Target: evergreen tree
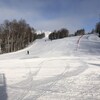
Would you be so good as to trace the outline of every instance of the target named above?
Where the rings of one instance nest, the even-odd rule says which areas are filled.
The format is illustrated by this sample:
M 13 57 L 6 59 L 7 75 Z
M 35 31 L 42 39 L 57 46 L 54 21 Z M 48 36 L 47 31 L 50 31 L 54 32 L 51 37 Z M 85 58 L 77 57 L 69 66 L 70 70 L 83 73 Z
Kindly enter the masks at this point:
M 37 39 L 41 39 L 45 37 L 45 33 L 40 33 L 42 34 L 37 34 Z
M 82 35 L 86 34 L 85 33 L 85 30 L 83 29 L 79 29 L 81 30 L 77 30 L 75 33 L 75 36 Z
M 66 37 L 68 37 L 69 31 L 67 29 L 63 28 L 57 31 L 56 30 L 49 34 L 49 38 L 50 40 L 63 38 Z
M 96 25 L 96 28 L 95 29 L 98 34 L 99 32 L 99 38 L 100 36 L 100 23 L 99 21 Z

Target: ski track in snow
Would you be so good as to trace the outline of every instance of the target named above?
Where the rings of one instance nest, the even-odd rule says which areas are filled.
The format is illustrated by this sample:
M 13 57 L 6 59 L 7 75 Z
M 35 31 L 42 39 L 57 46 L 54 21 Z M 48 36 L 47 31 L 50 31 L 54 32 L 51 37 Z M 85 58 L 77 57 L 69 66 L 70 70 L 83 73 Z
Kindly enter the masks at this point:
M 16 90 L 17 89 L 21 90 L 22 88 L 22 91 L 24 89 L 25 90 L 23 91 L 22 92 L 20 97 L 17 96 L 18 94 L 15 96 L 18 97 L 16 100 L 23 100 L 25 97 L 26 96 L 30 94 L 30 91 L 33 91 L 37 93 L 35 97 L 35 95 L 33 95 L 33 98 L 36 98 L 33 100 L 35 100 L 42 96 L 46 94 L 47 90 L 48 91 L 52 92 L 50 90 L 58 81 L 63 79 L 67 77 L 67 78 L 69 77 L 76 76 L 83 72 L 87 69 L 87 67 L 86 63 L 80 61 L 82 65 L 80 66 L 75 70 L 68 72 L 67 71 L 70 67 L 70 65 L 66 65 L 65 70 L 60 74 L 56 76 L 49 78 L 46 79 L 41 81 L 41 80 L 36 81 L 35 79 L 34 81 L 34 77 L 36 77 L 38 73 L 41 69 L 41 66 L 38 71 L 35 72 L 35 75 L 34 73 L 30 73 L 28 79 L 27 78 L 25 82 L 23 82 L 23 80 L 21 85 L 18 84 L 20 83 L 18 83 L 15 85 L 12 87 L 9 88 L 14 88 L 14 86 L 16 87 L 17 86 L 19 87 L 14 89 Z M 44 63 L 49 61 L 53 61 L 57 59 L 52 59 L 54 60 L 47 60 L 47 61 L 45 60 L 41 62 L 38 66 L 39 66 Z M 25 89 L 25 86 L 24 88 L 23 87 L 24 86 L 26 85 L 24 84 L 29 84 L 29 87 Z M 63 60 L 68 61 L 64 59 L 60 59 L 58 60 L 62 60 L 65 61 Z M 13 100 L 12 98 L 11 100 Z M 25 100 L 27 100 L 26 98 Z
M 81 36 L 65 39 L 56 40 L 44 42 L 44 40 L 37 41 L 29 47 L 24 50 L 19 51 L 14 53 L 6 54 L 0 56 L 1 61 L 0 62 L 0 72 L 5 74 L 8 80 L 7 87 L 8 100 L 100 100 L 100 88 L 99 90 L 100 84 L 100 62 L 99 64 L 100 56 L 97 54 L 100 54 L 98 48 L 100 50 L 99 45 L 100 42 L 98 38 L 92 35 L 91 34 L 92 37 L 88 36 L 90 35 L 87 35 L 80 37 Z M 25 55 L 26 50 L 30 50 L 31 55 Z M 11 76 L 11 74 L 14 71 L 15 74 L 19 74 L 20 75 Z M 4 63 L 6 60 L 7 64 Z M 96 39 L 98 40 L 96 43 Z M 10 70 L 11 73 L 8 72 Z M 94 49 L 92 47 L 93 45 Z M 8 69 L 7 67 L 8 64 Z M 24 79 L 23 77 L 24 74 Z

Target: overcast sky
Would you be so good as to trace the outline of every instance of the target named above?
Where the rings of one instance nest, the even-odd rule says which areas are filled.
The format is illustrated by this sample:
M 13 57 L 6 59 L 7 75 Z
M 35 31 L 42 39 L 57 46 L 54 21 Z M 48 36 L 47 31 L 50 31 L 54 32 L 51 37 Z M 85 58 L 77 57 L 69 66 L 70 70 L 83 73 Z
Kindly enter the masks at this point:
M 84 28 L 87 32 L 94 28 L 96 23 L 99 21 L 100 9 L 100 0 L 0 0 L 0 23 L 1 23 L 6 19 L 10 20 L 15 19 L 19 20 L 20 19 L 25 19 L 28 24 L 29 24 L 37 30 L 41 30 L 52 31 L 56 29 L 65 28 L 69 29 L 70 32 L 73 32 L 77 30 L 77 29 Z

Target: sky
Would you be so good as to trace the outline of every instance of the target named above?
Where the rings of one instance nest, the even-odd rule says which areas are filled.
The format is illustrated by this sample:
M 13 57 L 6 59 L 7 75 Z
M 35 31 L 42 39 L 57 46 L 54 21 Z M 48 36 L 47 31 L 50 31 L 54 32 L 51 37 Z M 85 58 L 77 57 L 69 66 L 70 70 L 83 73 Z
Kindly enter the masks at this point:
M 43 31 L 41 30 L 48 31 L 52 31 L 57 30 L 63 28 L 64 28 L 68 29 L 71 34 L 79 29 L 83 29 L 83 27 L 86 31 L 87 32 L 91 31 L 95 26 L 98 21 L 100 21 L 100 0 L 0 0 L 0 24 L 2 24 L 4 20 L 8 19 L 9 20 L 18 19 L 16 20 L 25 19 L 28 24 L 37 30 Z

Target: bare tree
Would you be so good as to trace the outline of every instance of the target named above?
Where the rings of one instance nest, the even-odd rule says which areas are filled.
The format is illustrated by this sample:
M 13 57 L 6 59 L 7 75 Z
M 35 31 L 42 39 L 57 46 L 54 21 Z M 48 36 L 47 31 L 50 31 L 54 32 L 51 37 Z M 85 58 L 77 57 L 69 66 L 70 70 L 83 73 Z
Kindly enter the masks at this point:
M 22 49 L 28 45 L 29 44 L 36 39 L 36 36 L 35 29 L 29 26 L 31 25 L 27 24 L 25 20 L 22 19 L 18 21 L 17 20 L 9 21 L 10 20 L 5 20 L 3 24 L 0 25 L 0 33 L 2 37 L 0 37 L 2 40 L 1 46 L 2 52 L 9 52 L 16 51 L 20 49 Z

